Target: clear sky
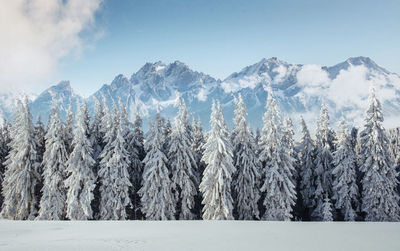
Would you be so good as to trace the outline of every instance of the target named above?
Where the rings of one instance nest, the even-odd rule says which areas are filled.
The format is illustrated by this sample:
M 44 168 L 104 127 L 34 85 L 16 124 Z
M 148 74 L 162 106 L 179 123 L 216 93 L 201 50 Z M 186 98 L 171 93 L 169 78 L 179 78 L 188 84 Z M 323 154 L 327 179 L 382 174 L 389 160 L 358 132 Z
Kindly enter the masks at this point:
M 84 41 L 83 46 L 79 53 L 69 53 L 59 56 L 55 72 L 40 89 L 63 80 L 70 80 L 73 87 L 77 92 L 86 96 L 90 95 L 104 84 L 109 84 L 117 74 L 122 73 L 128 77 L 145 63 L 161 60 L 167 63 L 177 60 L 184 62 L 193 69 L 207 73 L 216 78 L 225 78 L 231 73 L 256 62 L 263 58 L 276 57 L 291 63 L 333 65 L 353 56 L 369 56 L 376 62 L 390 71 L 400 73 L 400 0 L 329 0 L 208 0 L 105 0 L 95 11 L 95 20 L 91 25 L 90 33 L 85 29 L 77 34 Z

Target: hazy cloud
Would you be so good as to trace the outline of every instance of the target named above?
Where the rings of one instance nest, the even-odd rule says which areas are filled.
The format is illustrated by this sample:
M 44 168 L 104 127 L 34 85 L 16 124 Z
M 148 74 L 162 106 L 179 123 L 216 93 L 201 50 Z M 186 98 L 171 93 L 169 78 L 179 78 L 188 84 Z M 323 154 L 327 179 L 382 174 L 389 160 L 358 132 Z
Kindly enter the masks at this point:
M 35 86 L 42 84 L 41 82 L 47 78 L 53 73 L 57 66 L 58 62 L 61 58 L 74 52 L 79 52 L 84 46 L 84 42 L 81 36 L 81 32 L 91 27 L 94 23 L 95 13 L 100 7 L 102 0 L 13 0 L 11 1 L 2 1 L 0 11 L 0 31 L 2 39 L 0 39 L 0 87 L 1 91 L 13 89 L 31 89 Z

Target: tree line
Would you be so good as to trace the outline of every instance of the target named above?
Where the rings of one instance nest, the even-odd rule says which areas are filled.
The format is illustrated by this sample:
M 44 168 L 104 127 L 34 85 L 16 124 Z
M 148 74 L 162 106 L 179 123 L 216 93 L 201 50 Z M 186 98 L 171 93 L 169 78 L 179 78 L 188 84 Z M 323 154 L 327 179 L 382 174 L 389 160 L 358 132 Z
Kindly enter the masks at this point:
M 190 119 L 184 99 L 178 96 L 178 111 L 172 126 L 158 111 L 145 136 L 142 130 L 142 118 L 137 114 L 133 122 L 129 122 L 125 106 L 121 102 L 109 108 L 96 99 L 93 116 L 90 117 L 85 103 L 81 104 L 75 117 L 70 107 L 66 121 L 61 120 L 57 101 L 53 104 L 48 123 L 45 127 L 39 118 L 34 126 L 26 99 L 20 101 L 12 124 L 4 123 L 0 135 L 0 150 L 1 218 L 17 220 L 178 220 L 264 220 L 287 221 L 291 220 L 314 221 L 396 221 L 400 220 L 398 168 L 400 161 L 400 134 L 398 129 L 387 133 L 382 125 L 383 119 L 381 105 L 372 88 L 369 97 L 369 107 L 366 113 L 364 129 L 360 132 L 355 128 L 350 128 L 343 119 L 337 132 L 330 127 L 328 109 L 322 104 L 315 137 L 311 136 L 305 121 L 301 119 L 302 133 L 301 142 L 295 142 L 292 122 L 289 117 L 282 118 L 278 104 L 270 87 L 269 89 L 262 130 L 252 131 L 246 121 L 247 111 L 243 98 L 239 95 L 235 99 L 235 114 L 233 131 L 228 131 L 220 103 L 213 101 L 210 118 L 211 129 L 204 134 L 200 120 Z

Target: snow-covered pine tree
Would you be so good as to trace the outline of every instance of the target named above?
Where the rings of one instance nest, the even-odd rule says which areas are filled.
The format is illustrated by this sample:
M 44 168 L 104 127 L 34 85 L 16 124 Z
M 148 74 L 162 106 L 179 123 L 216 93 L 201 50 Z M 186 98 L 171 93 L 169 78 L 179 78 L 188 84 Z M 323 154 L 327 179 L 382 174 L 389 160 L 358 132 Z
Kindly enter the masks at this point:
M 329 126 L 329 118 L 328 111 L 324 103 L 323 103 L 321 107 L 320 116 L 317 126 L 316 139 L 315 160 L 314 185 L 314 208 L 312 214 L 312 219 L 317 220 L 322 220 L 322 209 L 324 201 L 324 196 L 326 195 L 330 198 L 332 198 L 332 160 L 333 142 L 331 142 L 332 138 L 332 131 Z
M 101 155 L 100 168 L 98 173 L 101 184 L 100 187 L 101 198 L 100 203 L 100 219 L 105 220 L 124 220 L 128 218 L 127 209 L 128 206 L 132 206 L 129 193 L 130 191 L 131 184 L 128 170 L 130 166 L 130 157 L 126 148 L 127 144 L 124 137 L 127 131 L 125 120 L 126 120 L 126 113 L 122 110 L 125 109 L 121 107 L 122 111 L 115 114 L 113 126 L 109 136 L 110 141 L 106 145 L 102 154 Z
M 95 161 L 95 165 L 93 166 L 93 170 L 95 177 L 96 182 L 95 183 L 95 188 L 93 192 L 94 198 L 92 201 L 93 218 L 97 217 L 99 213 L 100 197 L 100 189 L 99 191 L 100 183 L 98 177 L 98 171 L 100 164 L 100 155 L 103 150 L 105 145 L 103 141 L 104 135 L 104 131 L 102 127 L 105 116 L 103 107 L 97 97 L 95 97 L 94 113 L 93 115 L 92 122 L 90 128 L 90 139 L 93 150 L 93 158 Z
M 398 183 L 396 178 L 398 174 L 396 171 L 392 158 L 388 151 L 388 139 L 386 134 L 382 125 L 383 119 L 381 105 L 375 94 L 374 89 L 371 88 L 369 99 L 369 107 L 366 114 L 366 123 L 360 137 L 361 152 L 360 155 L 362 164 L 359 169 L 364 173 L 362 181 L 362 211 L 366 213 L 365 221 L 396 221 L 400 220 L 399 196 L 396 191 L 396 187 Z
M 267 111 L 263 117 L 262 142 L 262 147 L 260 155 L 260 159 L 264 165 L 263 167 L 264 179 L 262 183 L 261 192 L 265 193 L 263 204 L 265 207 L 264 220 L 283 220 L 287 221 L 291 219 L 293 207 L 295 203 L 296 197 L 295 184 L 293 184 L 293 179 L 295 170 L 293 166 L 293 160 L 290 154 L 289 147 L 284 142 L 283 127 L 277 102 L 273 95 L 271 87 L 269 85 L 267 104 Z
M 165 134 L 164 121 L 159 112 L 158 112 L 146 136 L 145 149 L 147 153 L 145 159 L 143 160 L 144 166 L 142 185 L 141 189 L 139 190 L 139 194 L 141 197 L 142 211 L 145 215 L 146 219 L 153 220 L 174 220 L 176 200 L 172 191 L 172 183 L 167 165 L 168 160 L 164 152 L 165 138 Z
M 194 152 L 191 147 L 192 143 L 189 127 L 189 118 L 185 102 L 182 97 L 178 97 L 177 105 L 178 107 L 178 115 L 175 117 L 174 126 L 171 131 L 170 138 L 168 156 L 169 164 L 171 172 L 171 177 L 173 184 L 173 191 L 177 204 L 176 211 L 177 219 L 184 220 L 191 220 L 197 218 L 194 213 L 195 201 L 195 197 L 198 193 L 197 189 L 199 182 L 196 175 L 197 166 Z
M 233 134 L 234 136 L 232 142 L 233 146 L 234 164 L 236 170 L 233 181 L 234 201 L 236 218 L 240 220 L 252 220 L 259 219 L 258 201 L 260 198 L 260 192 L 259 190 L 261 177 L 260 173 L 261 165 L 256 154 L 257 146 L 246 121 L 247 111 L 246 106 L 241 95 L 236 98 L 235 96 L 235 113 Z
M 357 209 L 358 187 L 356 183 L 356 155 L 352 143 L 352 138 L 348 131 L 347 126 L 343 119 L 341 122 L 340 130 L 336 144 L 337 147 L 335 152 L 333 152 L 333 172 L 332 170 L 333 178 L 333 198 L 336 202 L 335 207 L 341 211 L 345 221 L 354 221 L 357 216 L 356 209 Z
M 211 130 L 204 145 L 204 151 L 202 159 L 207 165 L 204 171 L 201 183 L 200 184 L 200 191 L 203 195 L 203 199 L 202 204 L 204 205 L 203 212 L 203 220 L 233 220 L 233 202 L 231 194 L 232 177 L 235 171 L 233 163 L 232 147 L 230 141 L 229 132 L 226 126 L 220 103 L 213 102 L 210 120 L 211 126 Z
M 301 118 L 302 131 L 301 146 L 299 155 L 300 163 L 299 167 L 300 185 L 300 191 L 303 201 L 303 205 L 305 208 L 307 215 L 309 216 L 310 211 L 314 206 L 314 202 L 313 198 L 314 192 L 314 167 L 315 169 L 314 162 L 314 142 L 311 137 L 309 131 L 305 122 L 303 118 Z
M 86 103 L 83 103 L 78 111 L 75 132 L 74 138 L 72 142 L 72 147 L 73 149 L 69 157 L 67 164 L 67 169 L 66 171 L 68 176 L 65 181 L 65 185 L 67 189 L 67 196 L 66 205 L 67 205 L 66 218 L 73 220 L 84 220 L 91 219 L 93 216 L 91 205 L 93 198 L 93 191 L 95 187 L 95 177 L 93 171 L 93 166 L 95 165 L 95 161 L 92 156 L 93 152 L 90 140 L 89 117 Z
M 130 177 L 132 185 L 131 200 L 133 207 L 133 215 L 131 215 L 131 219 L 141 219 L 142 215 L 140 208 L 140 197 L 138 193 L 142 183 L 143 168 L 143 164 L 142 162 L 145 156 L 144 145 L 144 138 L 142 128 L 142 120 L 139 114 L 137 112 L 136 115 L 135 120 L 133 124 L 133 129 L 131 132 L 132 136 L 128 138 L 131 140 L 127 142 L 130 148 L 130 162 L 131 160 L 130 169 Z
M 197 179 L 200 183 L 206 164 L 201 160 L 203 155 L 203 146 L 205 142 L 203 132 L 202 126 L 200 118 L 198 118 L 197 122 L 196 120 L 193 116 L 192 125 L 192 145 L 191 147 L 193 151 L 197 167 L 196 174 Z M 195 213 L 199 219 L 200 217 L 201 219 L 202 206 L 201 201 L 202 203 L 202 195 L 199 191 L 197 195 L 195 198 Z M 199 189 L 198 186 L 197 189 Z
M 11 137 L 10 150 L 5 163 L 6 169 L 4 176 L 2 192 L 4 198 L 3 207 L 0 216 L 1 218 L 19 220 L 34 219 L 37 213 L 36 207 L 38 202 L 35 195 L 35 189 L 37 184 L 40 179 L 38 172 L 39 164 L 37 161 L 37 144 L 34 133 L 34 127 L 32 121 L 32 117 L 27 102 L 26 98 L 18 103 L 18 109 L 13 122 L 10 133 Z
M 51 113 L 47 132 L 45 136 L 45 150 L 42 163 L 43 169 L 43 179 L 44 181 L 42 191 L 42 196 L 40 202 L 39 214 L 37 219 L 42 220 L 63 220 L 65 217 L 65 213 L 66 189 L 64 183 L 68 155 L 65 144 L 64 134 L 59 132 L 64 132 L 64 125 L 60 118 L 58 107 L 54 103 Z
M 35 189 L 36 197 L 36 201 L 40 202 L 42 194 L 42 189 L 44 180 L 43 179 L 43 157 L 45 150 L 45 137 L 46 131 L 43 124 L 41 120 L 41 116 L 39 115 L 37 119 L 37 121 L 34 127 L 34 131 L 35 139 L 36 143 L 37 161 L 40 164 L 37 171 L 39 175 L 40 179 L 39 179 Z M 39 210 L 39 203 L 37 203 L 37 210 Z
M 64 128 L 65 140 L 68 154 L 70 154 L 71 153 L 73 149 L 72 142 L 74 138 L 74 120 L 75 120 L 74 116 L 72 103 L 70 103 L 68 107 L 67 114 L 67 119 L 66 119 Z
M 322 209 L 321 211 L 322 217 L 322 221 L 329 222 L 329 221 L 333 221 L 332 206 L 332 204 L 329 198 L 328 194 L 325 194 L 324 199 L 324 201 L 322 205 Z
M 2 207 L 3 201 L 3 196 L 1 192 L 2 190 L 2 186 L 4 178 L 5 167 L 4 163 L 8 155 L 10 150 L 9 145 L 11 139 L 10 138 L 9 130 L 10 126 L 7 122 L 8 121 L 4 120 L 0 131 L 0 212 Z

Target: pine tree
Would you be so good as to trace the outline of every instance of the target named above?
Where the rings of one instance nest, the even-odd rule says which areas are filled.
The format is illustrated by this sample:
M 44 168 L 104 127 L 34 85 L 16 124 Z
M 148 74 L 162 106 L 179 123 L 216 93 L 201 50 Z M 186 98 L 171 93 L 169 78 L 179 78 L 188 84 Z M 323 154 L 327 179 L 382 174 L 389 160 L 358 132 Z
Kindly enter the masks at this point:
M 256 155 L 256 143 L 246 122 L 247 110 L 245 104 L 241 95 L 239 94 L 238 98 L 235 98 L 235 114 L 236 116 L 234 120 L 235 124 L 233 131 L 234 136 L 233 140 L 234 164 L 236 170 L 233 181 L 233 186 L 235 202 L 235 210 L 237 214 L 237 219 L 242 220 L 250 220 L 259 219 L 258 201 L 260 198 L 260 191 L 259 191 L 261 175 L 260 174 L 261 165 Z
M 225 219 L 229 220 L 233 220 L 233 203 L 231 195 L 231 188 L 232 176 L 235 172 L 235 168 L 233 164 L 232 147 L 229 141 L 229 132 L 226 126 L 221 107 L 219 103 L 213 102 L 211 116 L 210 120 L 211 124 L 211 130 L 204 145 L 204 151 L 202 159 L 207 165 L 204 171 L 202 180 L 200 186 L 200 191 L 203 195 L 203 199 L 202 204 L 204 205 L 203 212 L 203 219 L 208 220 L 221 220 Z
M 142 162 L 145 156 L 144 145 L 144 138 L 142 128 L 142 119 L 137 112 L 135 120 L 133 124 L 133 129 L 132 134 L 129 138 L 128 146 L 130 147 L 130 159 L 131 163 L 130 172 L 130 177 L 132 185 L 131 200 L 133 207 L 133 212 L 132 219 L 141 219 L 142 215 L 140 208 L 140 197 L 138 193 L 142 183 L 143 168 L 143 164 Z
M 9 129 L 10 125 L 4 120 L 2 124 L 1 130 L 0 133 L 0 212 L 3 204 L 3 199 L 4 199 L 1 192 L 2 190 L 2 186 L 4 179 L 5 166 L 4 163 L 5 162 L 10 150 L 9 145 L 11 138 L 10 140 Z
M 197 167 L 196 174 L 197 180 L 200 182 L 202 178 L 205 167 L 205 163 L 202 161 L 203 151 L 203 146 L 205 142 L 200 118 L 199 117 L 197 121 L 193 117 L 192 126 L 192 145 L 191 147 L 193 151 Z M 202 194 L 198 191 L 197 195 L 195 198 L 195 213 L 197 216 L 197 218 L 201 218 L 202 206 L 201 201 L 202 203 Z M 197 190 L 199 190 L 199 187 L 197 187 Z
M 311 137 L 309 131 L 305 122 L 303 118 L 301 119 L 302 131 L 303 135 L 301 141 L 301 149 L 299 154 L 300 162 L 299 172 L 300 180 L 300 192 L 303 200 L 303 204 L 307 209 L 307 211 L 314 207 L 314 199 L 313 201 L 314 190 L 314 142 Z
M 358 188 L 356 182 L 356 155 L 352 145 L 351 136 L 348 132 L 346 124 L 343 119 L 341 122 L 341 130 L 339 133 L 337 143 L 336 141 L 337 148 L 333 155 L 333 166 L 334 168 L 332 172 L 334 178 L 333 183 L 333 198 L 336 202 L 335 207 L 341 210 L 345 221 L 354 221 L 357 215 L 356 211 L 358 192 Z
M 321 216 L 322 214 L 322 221 L 329 222 L 329 221 L 333 221 L 332 207 L 332 203 L 331 203 L 328 195 L 326 194 L 325 193 L 324 201 L 322 205 Z
M 398 183 L 396 178 L 398 174 L 395 169 L 392 159 L 388 151 L 388 139 L 386 134 L 382 125 L 383 117 L 380 103 L 376 97 L 372 87 L 369 97 L 369 107 L 366 116 L 364 129 L 361 133 L 360 146 L 361 144 L 361 162 L 362 164 L 360 168 L 363 173 L 362 185 L 363 189 L 362 194 L 362 211 L 366 213 L 365 221 L 396 221 L 400 220 L 399 196 L 396 192 L 396 187 Z
M 312 218 L 316 220 L 322 220 L 322 208 L 324 201 L 324 196 L 327 195 L 330 199 L 332 195 L 332 154 L 333 148 L 332 135 L 332 131 L 329 127 L 329 118 L 327 108 L 323 102 L 321 109 L 320 116 L 317 127 L 316 140 L 316 148 L 314 180 L 314 205 L 315 207 L 312 213 Z
M 43 167 L 43 176 L 44 184 L 42 190 L 42 196 L 40 202 L 40 209 L 37 219 L 44 220 L 63 220 L 65 217 L 65 211 L 66 191 L 64 183 L 68 155 L 65 144 L 64 134 L 59 132 L 64 132 L 64 126 L 60 118 L 58 107 L 54 106 L 51 112 L 50 119 L 48 127 L 48 131 L 45 136 L 45 150 L 42 163 Z
M 18 102 L 18 110 L 14 118 L 10 133 L 11 137 L 10 150 L 5 163 L 6 168 L 4 176 L 2 191 L 4 199 L 3 207 L 0 216 L 2 218 L 19 220 L 30 219 L 34 219 L 37 212 L 36 208 L 37 204 L 35 187 L 40 179 L 38 172 L 39 164 L 37 161 L 37 143 L 34 134 L 34 129 L 32 121 L 32 117 L 27 104 L 27 98 Z
M 198 193 L 197 188 L 199 182 L 196 175 L 197 166 L 196 161 L 194 156 L 194 152 L 191 148 L 192 142 L 190 137 L 189 122 L 189 118 L 185 102 L 182 97 L 179 97 L 177 102 L 178 110 L 178 114 L 175 119 L 175 123 L 170 135 L 169 151 L 168 154 L 169 164 L 171 171 L 171 177 L 173 184 L 173 190 L 177 205 L 176 211 L 177 219 L 184 220 L 190 220 L 195 219 L 194 209 L 195 205 L 195 197 Z
M 147 135 L 147 140 L 145 143 L 145 148 L 147 153 L 145 158 L 143 161 L 144 165 L 144 169 L 141 189 L 139 191 L 139 195 L 141 196 L 142 210 L 146 217 L 146 219 L 153 220 L 174 220 L 176 200 L 171 190 L 172 184 L 170 177 L 170 173 L 167 167 L 168 160 L 164 152 L 165 138 L 165 131 L 163 119 L 159 112 L 158 112 Z
M 95 187 L 95 177 L 93 171 L 93 166 L 95 165 L 95 161 L 92 156 L 93 152 L 90 140 L 89 129 L 89 118 L 86 103 L 83 103 L 78 111 L 75 132 L 74 138 L 72 142 L 72 147 L 73 149 L 69 157 L 67 164 L 67 173 L 68 177 L 65 181 L 65 185 L 67 189 L 67 200 L 66 202 L 67 206 L 66 217 L 72 220 L 84 220 L 91 219 L 93 216 L 91 205 L 93 198 L 93 191 Z
M 37 163 L 40 163 L 37 171 L 39 175 L 40 179 L 39 179 L 35 188 L 35 192 L 36 200 L 40 202 L 42 194 L 42 189 L 44 181 L 43 178 L 43 157 L 45 150 L 45 137 L 46 131 L 45 131 L 43 123 L 42 123 L 40 115 L 39 115 L 37 119 L 37 121 L 34 127 L 34 135 L 36 143 L 37 160 Z M 39 210 L 39 203 L 37 205 L 37 210 Z
M 131 205 L 130 195 L 129 195 L 131 184 L 128 170 L 130 166 L 130 158 L 127 150 L 126 149 L 126 142 L 124 136 L 127 130 L 125 121 L 126 115 L 124 111 L 115 114 L 115 116 L 112 130 L 109 139 L 112 139 L 107 143 L 101 156 L 100 168 L 98 173 L 101 184 L 100 187 L 101 198 L 100 203 L 100 219 L 105 220 L 124 220 L 128 218 L 127 207 Z
M 263 168 L 264 176 L 263 184 L 261 188 L 261 192 L 265 193 L 263 204 L 265 207 L 265 213 L 263 217 L 264 220 L 289 220 L 292 216 L 292 208 L 295 204 L 296 196 L 295 186 L 293 183 L 293 179 L 295 170 L 293 166 L 293 160 L 290 154 L 289 147 L 284 142 L 284 135 L 279 109 L 270 86 L 267 101 L 267 109 L 268 109 L 263 118 L 264 125 L 262 132 L 262 149 L 260 155 L 261 160 L 264 164 Z

